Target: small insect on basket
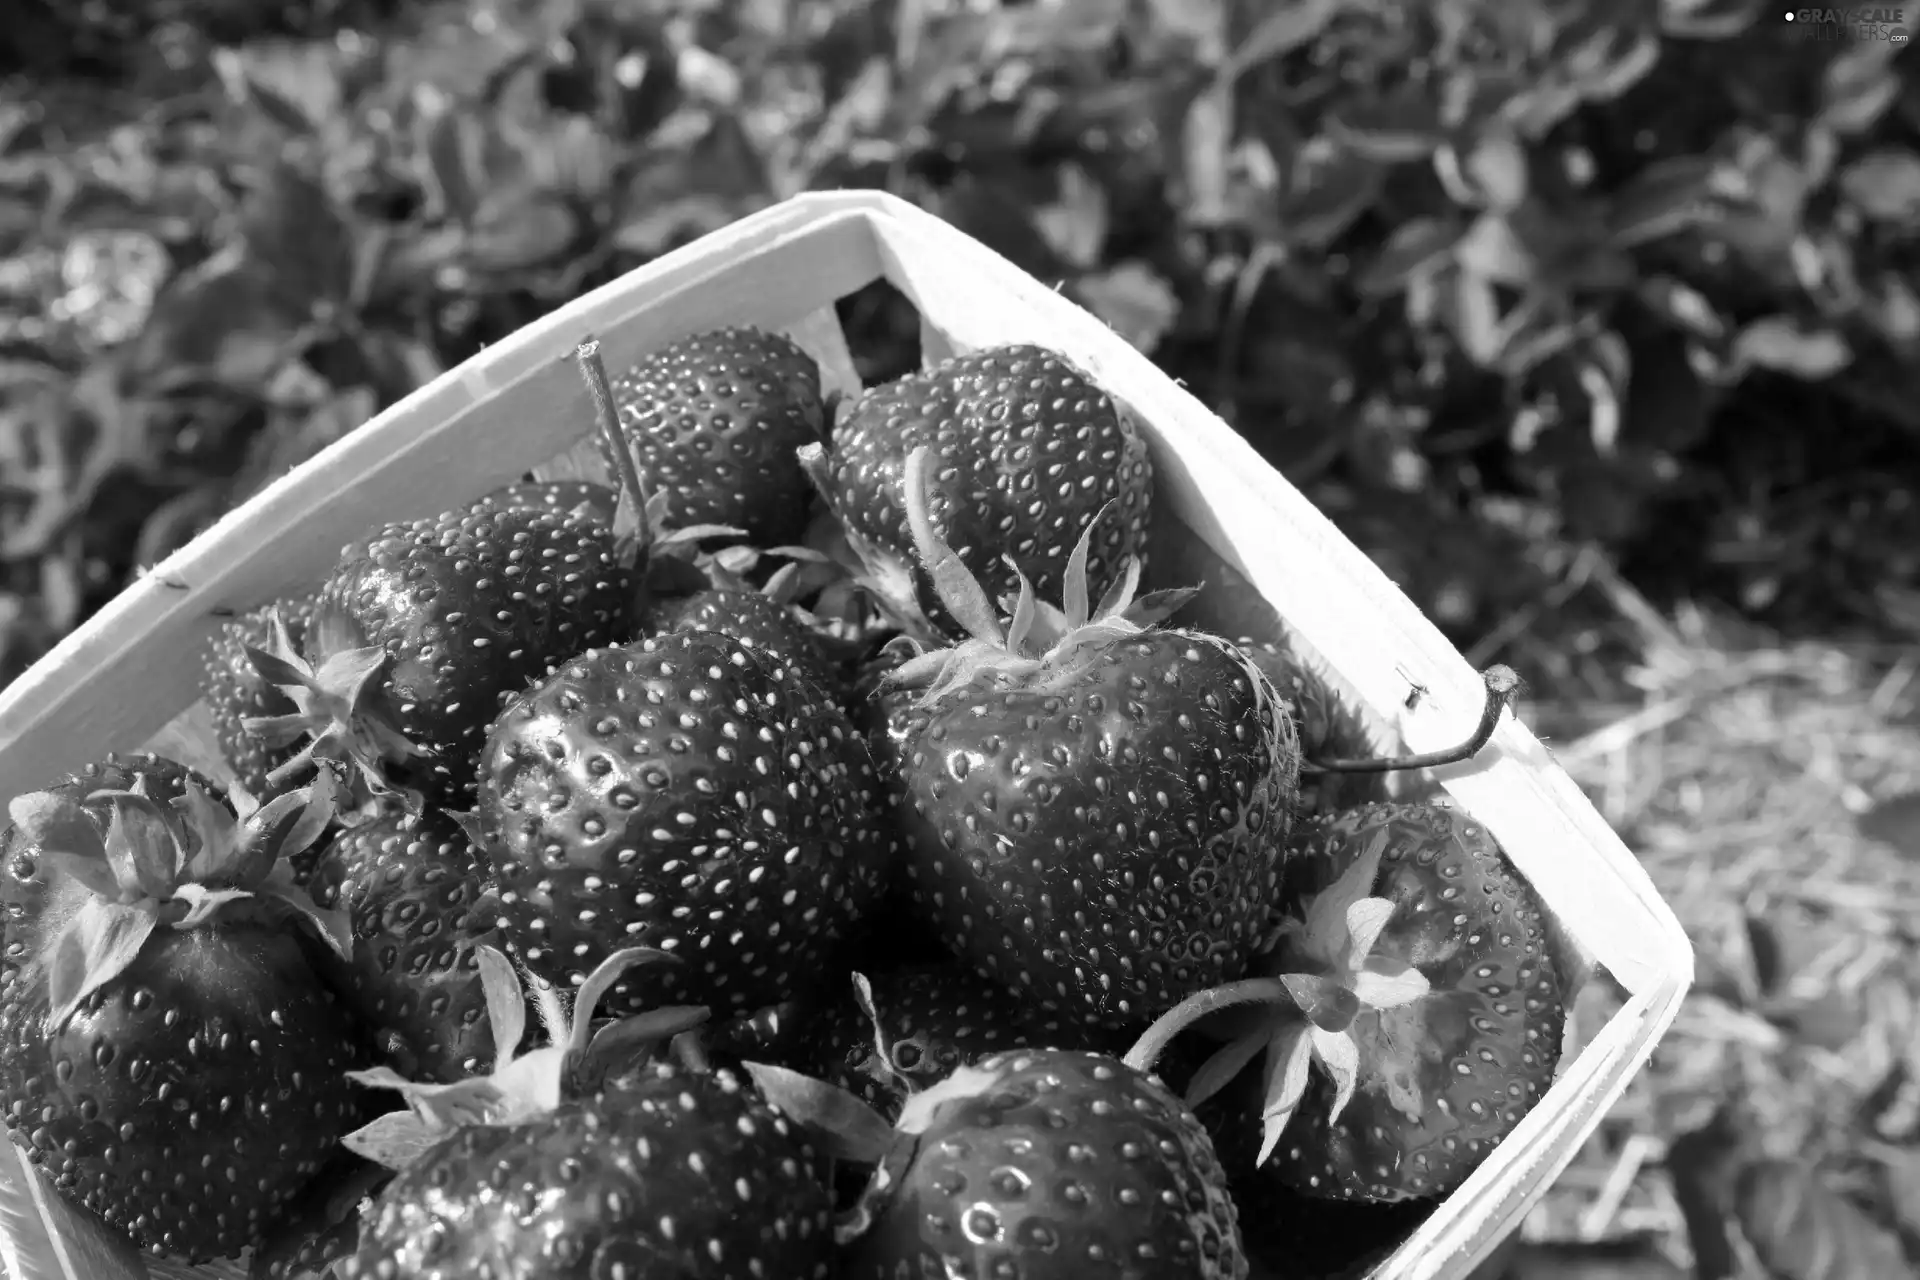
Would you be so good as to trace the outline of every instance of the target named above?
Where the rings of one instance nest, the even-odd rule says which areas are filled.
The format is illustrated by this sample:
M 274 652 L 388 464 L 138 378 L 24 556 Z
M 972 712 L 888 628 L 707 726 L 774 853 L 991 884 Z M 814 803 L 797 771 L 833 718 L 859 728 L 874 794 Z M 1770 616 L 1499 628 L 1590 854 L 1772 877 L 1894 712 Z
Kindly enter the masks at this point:
M 451 370 L 288 475 L 150 571 L 0 695 L 0 792 L 13 818 L 1 880 L 11 991 L 0 990 L 0 1085 L 13 1143 L 0 1154 L 0 1256 L 14 1279 L 245 1275 L 268 1248 L 245 1222 L 284 1211 L 205 1204 L 227 1235 L 158 1225 L 225 1155 L 115 1174 L 137 1148 L 151 1164 L 208 1125 L 257 1157 L 280 1112 L 159 1087 L 144 1112 L 99 1124 L 176 1028 L 151 950 L 214 945 L 206 920 L 266 897 L 307 915 L 313 973 L 380 948 L 378 911 L 348 913 L 271 851 L 361 858 L 369 894 L 470 843 L 502 932 L 462 962 L 478 1045 L 425 1090 L 426 1054 L 380 1062 L 335 1048 L 327 1010 L 270 996 L 166 1050 L 196 1061 L 250 1035 L 247 1015 L 305 1029 L 312 1071 L 345 1063 L 361 1083 L 299 1104 L 335 1126 L 309 1156 L 278 1140 L 281 1176 L 318 1177 L 356 1124 L 429 1164 L 444 1150 L 404 1127 L 526 1121 L 553 1176 L 594 1190 L 519 1208 L 555 1215 L 544 1275 L 626 1274 L 618 1259 L 688 1249 L 674 1276 L 875 1276 L 950 1259 L 946 1274 L 1062 1276 L 1126 1250 L 1170 1278 L 1260 1274 L 1260 1235 L 1277 1216 L 1254 1184 L 1299 1204 L 1427 1203 L 1357 1265 L 1377 1280 L 1461 1280 L 1521 1221 L 1649 1057 L 1693 980 L 1690 944 L 1635 859 L 1507 704 L 1511 672 L 1476 673 L 1408 599 L 1242 439 L 1100 321 L 963 234 L 894 197 L 859 191 L 802 196 L 756 214 L 579 299 Z M 785 336 L 822 413 L 807 462 L 784 582 L 827 583 L 782 620 L 816 626 L 843 698 L 696 611 L 674 625 L 598 631 L 635 588 L 572 637 L 464 710 L 443 691 L 439 737 L 336 733 L 379 688 L 418 727 L 434 664 L 380 630 L 400 609 L 375 581 L 397 563 L 368 531 L 412 520 L 421 557 L 523 527 L 505 577 L 583 609 L 577 558 L 672 544 L 647 487 L 686 496 L 686 461 L 610 465 L 623 421 L 583 342 L 617 375 L 684 340 L 741 325 Z M 836 1079 L 735 1005 L 776 1003 L 856 912 L 913 916 L 947 948 L 949 978 L 848 983 L 877 1070 Z M 207 698 L 207 655 L 239 616 L 337 580 L 358 545 L 357 580 L 299 623 L 313 642 L 359 606 L 360 645 L 301 655 L 292 617 L 276 616 L 247 659 L 300 713 L 247 721 L 285 750 L 269 772 L 238 762 Z M 507 1227 L 390 1203 L 417 1168 L 379 1154 L 400 1176 L 346 1186 L 315 1230 L 358 1224 L 337 1274 L 492 1274 L 458 1237 Z M 834 304 L 884 278 L 916 306 L 924 367 L 1013 347 L 895 394 L 861 386 Z M 668 1138 L 605 1145 L 660 1109 L 650 1071 L 706 1080 L 711 1139 L 760 1132 L 766 1145 L 635 1166 Z M 940 1079 L 888 1046 L 889 1004 L 916 1001 L 920 1023 L 1005 1003 L 1011 1056 L 980 1052 L 961 1027 Z M 596 1004 L 659 1040 L 594 1101 L 555 1101 L 602 1044 L 586 1039 Z M 785 1142 L 890 1169 L 861 1195 L 777 1182 Z M 568 511 L 448 517 L 528 479 L 603 485 Z M 1629 994 L 1619 1013 L 1560 1048 L 1575 992 L 1601 968 Z M 856 652 L 859 601 L 886 601 L 914 643 Z M 215 789 L 101 764 L 145 749 L 198 771 Z M 818 796 L 857 778 L 847 808 L 783 819 L 780 796 Z M 284 939 L 227 944 L 263 974 L 296 963 Z M 772 507 L 683 528 L 679 547 L 718 543 Z M 1054 438 L 991 450 L 977 444 L 1011 413 Z M 573 908 L 647 856 L 667 859 L 602 907 Z M 687 555 L 759 591 L 757 561 Z M 607 775 L 632 782 L 601 810 L 568 808 Z M 279 1244 L 274 1275 L 344 1257 Z M 690 924 L 802 896 L 803 914 Z M 426 638 L 449 647 L 475 622 L 445 611 Z M 716 1217 L 738 1191 L 776 1226 Z M 190 1237 L 246 1245 L 191 1248 L 192 1264 L 156 1243 Z M 544 1019 L 550 1046 L 513 1057 L 523 1031 Z M 646 1182 L 646 1215 L 615 1191 L 627 1175 Z M 693 779 L 657 813 L 637 793 Z M 923 429 L 920 449 L 887 451 L 894 430 Z M 431 768 L 467 750 L 469 783 Z M 1340 766 L 1394 751 L 1400 772 Z M 751 763 L 779 784 L 749 801 Z M 1053 841 L 987 865 L 1041 829 Z M 714 1189 L 682 1183 L 732 1159 Z M 787 854 L 734 867 L 768 842 Z

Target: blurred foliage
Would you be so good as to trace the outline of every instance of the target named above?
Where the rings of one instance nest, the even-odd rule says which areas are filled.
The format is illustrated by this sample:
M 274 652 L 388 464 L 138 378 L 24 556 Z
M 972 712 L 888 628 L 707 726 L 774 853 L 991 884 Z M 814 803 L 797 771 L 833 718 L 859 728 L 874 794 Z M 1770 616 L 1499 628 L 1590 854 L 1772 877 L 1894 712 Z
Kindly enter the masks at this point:
M 1908 356 L 1919 336 L 1920 100 L 1901 43 L 1814 43 L 1755 0 L 877 0 L 496 0 L 479 6 L 203 1 L 57 6 L 34 0 L 0 106 L 0 679 L 10 678 L 123 584 L 236 502 L 435 374 L 572 296 L 756 208 L 812 187 L 881 186 L 927 206 L 1092 308 L 1220 411 L 1481 658 L 1573 600 L 1597 552 L 1650 592 L 1713 593 L 1755 613 L 1817 625 L 1877 615 L 1876 593 L 1920 571 L 1920 372 Z M 891 376 L 917 357 L 903 301 L 872 290 L 845 308 L 869 377 Z

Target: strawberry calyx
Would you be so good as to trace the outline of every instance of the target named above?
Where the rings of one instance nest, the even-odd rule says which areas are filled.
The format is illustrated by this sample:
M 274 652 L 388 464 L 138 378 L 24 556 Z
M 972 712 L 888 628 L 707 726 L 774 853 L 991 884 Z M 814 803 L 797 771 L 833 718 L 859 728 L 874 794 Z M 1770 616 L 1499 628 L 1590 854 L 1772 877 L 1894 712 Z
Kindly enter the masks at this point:
M 1283 972 L 1275 976 L 1250 978 L 1197 994 L 1155 1021 L 1124 1059 L 1137 1070 L 1149 1070 L 1176 1035 L 1225 1009 L 1241 1015 L 1220 1020 L 1227 1040 L 1195 1074 L 1187 1089 L 1187 1105 L 1196 1106 L 1223 1088 L 1264 1052 L 1263 1136 L 1257 1163 L 1265 1164 L 1304 1097 L 1313 1067 L 1319 1067 L 1335 1088 L 1327 1123 L 1336 1122 L 1355 1094 L 1361 1054 L 1352 1029 L 1360 1016 L 1408 1007 L 1428 994 L 1429 982 L 1417 967 L 1388 962 L 1373 953 L 1395 909 L 1392 900 L 1372 896 L 1387 842 L 1384 833 L 1374 839 L 1332 884 L 1308 901 L 1302 914 L 1283 923 L 1276 955 Z M 1396 1103 L 1417 1114 L 1420 1099 L 1395 1097 Z
M 388 798 L 399 798 L 412 813 L 419 813 L 425 801 L 419 791 L 396 779 L 408 760 L 430 756 L 430 752 L 409 740 L 394 724 L 379 683 L 389 656 L 383 647 L 333 645 L 317 639 L 318 631 L 335 632 L 339 627 L 317 624 L 310 645 L 321 655 L 315 664 L 298 651 L 278 607 L 268 610 L 269 648 L 246 646 L 245 653 L 262 680 L 286 693 L 296 710 L 282 715 L 244 718 L 242 728 L 270 748 L 284 748 L 306 739 L 298 751 L 267 776 L 275 786 L 328 762 L 344 767 L 351 782 L 346 808 L 358 809 Z
M 750 568 L 759 551 L 736 543 L 724 550 L 746 552 L 747 556 L 726 556 L 724 551 L 706 552 L 700 544 L 714 538 L 747 538 L 745 529 L 721 524 L 696 524 L 674 528 L 667 519 L 669 498 L 663 491 L 649 494 L 645 501 L 645 519 L 649 529 L 652 548 L 644 580 L 647 593 L 656 596 L 688 595 L 715 587 L 731 589 L 738 581 L 727 565 L 741 562 Z
M 705 1021 L 708 1012 L 703 1006 L 668 1006 L 606 1024 L 595 1030 L 593 1020 L 599 1001 L 627 971 L 639 965 L 678 960 L 668 952 L 642 946 L 613 952 L 588 975 L 569 1005 L 552 985 L 534 983 L 534 1003 L 547 1034 L 547 1044 L 520 1052 L 527 1028 L 527 991 L 513 962 L 493 946 L 475 949 L 497 1054 L 490 1073 L 450 1083 L 415 1083 L 386 1066 L 348 1073 L 349 1078 L 367 1087 L 395 1089 L 407 1103 L 406 1109 L 384 1115 L 341 1139 L 350 1151 L 389 1169 L 403 1170 L 455 1129 L 469 1125 L 513 1125 L 550 1113 L 567 1098 L 590 1090 L 614 1067 L 648 1045 L 673 1038 Z
M 875 1050 L 868 1069 L 885 1073 L 909 1095 L 898 1120 L 891 1123 L 866 1101 L 836 1085 L 782 1067 L 746 1060 L 742 1065 L 768 1102 L 822 1140 L 835 1159 L 873 1167 L 859 1198 L 835 1222 L 836 1239 L 842 1246 L 865 1234 L 878 1211 L 915 1156 L 918 1137 L 929 1129 L 939 1109 L 948 1102 L 977 1095 L 999 1078 L 995 1074 L 967 1066 L 958 1067 L 950 1076 L 923 1089 L 908 1075 L 894 1071 L 884 1027 L 873 999 L 871 984 L 863 974 L 852 975 L 856 999 L 873 1032 Z
M 795 451 L 799 463 L 826 509 L 835 517 L 831 533 L 847 583 L 859 589 L 890 624 L 927 646 L 943 644 L 940 632 L 919 607 L 914 565 L 908 557 L 881 546 L 864 536 L 839 508 L 834 489 L 826 444 L 812 441 Z
M 50 1029 L 57 1032 L 90 996 L 126 971 L 158 928 L 193 930 L 248 910 L 290 911 L 343 959 L 351 955 L 351 931 L 345 910 L 322 910 L 294 880 L 289 858 L 314 845 L 336 812 L 331 774 L 323 770 L 311 786 L 286 792 L 261 805 L 236 782 L 228 790 L 230 809 L 191 781 L 171 805 L 150 797 L 143 778 L 128 790 L 101 790 L 78 800 L 49 791 L 17 796 L 8 807 L 14 824 L 52 872 L 85 890 L 74 910 L 46 942 L 40 958 L 47 975 Z M 110 819 L 103 834 L 85 806 L 106 806 Z
M 1059 606 L 1038 600 L 1028 577 L 1009 556 L 1006 561 L 1020 583 L 1017 595 L 1005 602 L 1005 620 L 981 583 L 935 529 L 930 514 L 933 459 L 927 446 L 915 448 L 906 460 L 903 485 L 908 520 L 918 554 L 943 605 L 969 634 L 957 644 L 928 647 L 883 678 L 885 687 L 918 689 L 923 707 L 984 675 L 1015 679 L 1032 688 L 1067 684 L 1108 644 L 1143 631 L 1175 613 L 1199 592 L 1199 586 L 1137 595 L 1142 565 L 1129 556 L 1119 578 L 1096 605 L 1089 600 L 1088 565 L 1093 533 L 1113 503 L 1105 504 L 1088 523 L 1068 559 Z

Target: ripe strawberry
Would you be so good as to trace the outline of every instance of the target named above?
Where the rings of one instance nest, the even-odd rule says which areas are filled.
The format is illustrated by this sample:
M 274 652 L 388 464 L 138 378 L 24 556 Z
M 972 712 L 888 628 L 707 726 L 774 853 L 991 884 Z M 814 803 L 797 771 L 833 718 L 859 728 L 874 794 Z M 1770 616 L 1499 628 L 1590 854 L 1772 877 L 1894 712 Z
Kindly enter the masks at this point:
M 348 761 L 371 792 L 392 790 L 395 778 L 431 801 L 458 806 L 471 801 L 475 756 L 502 701 L 559 663 L 595 645 L 621 642 L 631 634 L 634 581 L 613 525 L 588 510 L 506 506 L 490 496 L 432 519 L 382 526 L 363 543 L 349 546 L 322 588 L 303 649 L 305 662 L 286 645 L 255 653 L 263 675 L 291 692 L 300 712 L 253 722 L 251 728 L 275 746 L 310 734 L 304 754 Z
M 1291 644 L 1242 638 L 1235 640 L 1292 707 L 1304 760 L 1359 760 L 1374 756 L 1378 749 L 1364 721 Z M 1385 772 L 1302 774 L 1297 815 L 1328 813 L 1388 798 Z
M 481 500 L 505 509 L 541 511 L 558 514 L 583 509 L 609 526 L 614 520 L 618 504 L 618 491 L 609 486 L 589 481 L 577 480 L 538 481 L 524 480 L 502 486 L 484 495 Z
M 952 951 L 1040 1006 L 1120 1026 L 1150 1017 L 1198 991 L 1239 976 L 1263 930 L 1276 889 L 1299 760 L 1292 718 L 1260 670 L 1231 642 L 1195 631 L 1148 628 L 1140 622 L 1174 607 L 1165 599 L 1130 602 L 1138 562 L 1098 610 L 1088 610 L 1085 571 L 1094 528 L 1083 534 L 1064 575 L 1065 610 L 1037 606 L 1025 584 L 1004 632 L 982 590 L 931 532 L 918 496 L 929 454 L 920 449 L 909 459 L 907 487 L 915 530 L 949 607 L 977 638 L 912 660 L 889 679 L 923 691 L 898 731 L 874 738 L 883 769 L 893 776 L 906 849 L 905 886 Z
M 1295 1191 L 1324 1198 L 1376 1202 L 1445 1196 L 1454 1190 L 1547 1091 L 1559 1058 L 1565 1019 L 1563 982 L 1549 949 L 1545 912 L 1485 828 L 1447 802 L 1366 805 L 1318 827 L 1327 842 L 1315 855 L 1342 869 L 1286 931 L 1264 975 L 1212 1000 L 1270 1001 L 1236 1012 L 1230 1039 L 1194 1082 L 1189 1101 L 1222 1091 L 1211 1111 L 1223 1158 Z M 1163 1020 L 1128 1056 L 1136 1066 L 1152 1062 L 1155 1046 L 1194 1014 L 1184 1009 Z M 1240 1070 L 1264 1051 L 1265 1068 L 1258 1074 Z
M 1018 590 L 1023 572 L 1043 599 L 1055 599 L 1065 583 L 1067 541 L 1110 503 L 1118 515 L 1089 547 L 1086 577 L 1097 594 L 1119 582 L 1128 561 L 1145 555 L 1153 472 L 1145 440 L 1124 410 L 1066 359 L 1036 346 L 1014 345 L 962 355 L 923 372 L 868 390 L 834 426 L 830 447 L 809 446 L 801 456 L 883 599 L 897 615 L 958 640 L 968 635 L 963 624 L 948 612 L 918 554 L 902 485 L 906 457 L 918 448 L 933 450 L 936 484 L 926 506 L 933 527 L 995 599 Z
M 456 822 L 435 810 L 415 816 L 393 809 L 336 835 L 317 860 L 309 888 L 319 906 L 347 912 L 355 944 L 337 984 L 351 1007 L 372 1032 L 385 1060 L 410 1078 L 451 1081 L 481 1072 L 486 1039 L 485 1011 L 476 948 L 491 939 L 496 911 L 484 901 L 483 861 Z
M 1071 1049 L 1118 1054 L 1131 1044 L 1132 1035 L 1045 1013 L 965 968 L 951 964 L 913 966 L 876 974 L 864 991 L 859 986 L 868 980 L 856 974 L 855 987 L 821 1009 L 792 1020 L 799 1043 L 780 1060 L 796 1069 L 856 1094 L 890 1120 L 896 1118 L 908 1096 L 992 1055 L 1015 1049 Z
M 900 1276 L 1016 1276 L 1036 1280 L 1107 1274 L 1174 1280 L 1241 1280 L 1248 1274 L 1237 1215 L 1210 1141 L 1195 1116 L 1156 1080 L 1101 1054 L 1055 1050 L 1021 1050 L 989 1057 L 910 1097 L 893 1128 L 857 1099 L 822 1082 L 758 1063 L 747 1068 L 772 1102 L 797 1120 L 830 1131 L 843 1153 L 881 1166 L 856 1211 L 843 1225 L 840 1275 L 847 1280 L 888 1280 Z
M 805 532 L 811 490 L 794 452 L 823 435 L 826 421 L 818 367 L 809 355 L 785 336 L 750 328 L 726 328 L 688 337 L 648 355 L 612 385 L 622 432 L 649 487 L 667 499 L 666 518 L 675 527 L 705 524 L 738 527 L 753 542 L 765 546 L 798 541 Z M 611 470 L 616 461 L 604 440 L 601 453 Z
M 641 634 L 656 636 L 680 631 L 701 630 L 717 632 L 759 648 L 811 678 L 838 697 L 844 692 L 840 670 L 829 650 L 829 638 L 803 617 L 792 603 L 803 570 L 815 565 L 792 559 L 760 587 L 728 566 L 731 559 L 749 568 L 760 560 L 760 552 L 745 548 L 728 548 L 748 553 L 743 557 L 700 554 L 684 532 L 662 528 L 649 567 L 647 598 L 637 626 Z M 788 552 L 798 556 L 804 549 L 789 547 Z
M 149 1251 L 197 1260 L 233 1255 L 254 1242 L 314 1174 L 359 1113 L 360 1098 L 342 1073 L 357 1062 L 358 1029 L 314 975 L 300 935 L 307 928 L 338 952 L 349 946 L 343 920 L 320 910 L 293 884 L 283 854 L 316 837 L 327 821 L 325 797 L 306 787 L 236 813 L 206 790 L 204 780 L 154 762 L 108 762 L 53 788 L 15 798 L 0 873 L 9 910 L 7 967 L 0 993 L 0 1106 L 14 1138 L 60 1190 Z
M 873 804 L 877 784 L 864 743 L 825 693 L 766 652 L 712 632 L 688 630 L 583 655 L 511 701 L 493 726 L 482 757 L 477 829 L 500 889 L 502 938 L 536 975 L 564 987 L 616 947 L 640 943 L 680 954 L 688 964 L 654 980 L 660 999 L 713 1005 L 717 1016 L 747 1011 L 789 998 L 815 981 L 825 958 L 877 895 L 890 846 Z M 623 984 L 611 994 L 616 1012 L 632 1008 L 641 995 Z
M 247 651 L 272 644 L 272 618 L 276 610 L 294 646 L 301 643 L 312 614 L 314 599 L 310 593 L 281 600 L 224 622 L 206 654 L 200 693 L 208 708 L 221 753 L 250 795 L 267 796 L 276 789 L 267 776 L 296 754 L 292 745 L 271 747 L 244 727 L 247 720 L 295 713 L 297 707 L 284 691 L 262 678 Z
M 401 1089 L 413 1107 L 382 1118 L 349 1138 L 349 1145 L 400 1170 L 363 1217 L 356 1249 L 339 1267 L 344 1279 L 587 1280 L 619 1276 L 726 1280 L 757 1275 L 811 1280 L 829 1275 L 833 1243 L 830 1199 L 821 1180 L 825 1165 L 802 1136 L 728 1072 L 699 1073 L 657 1062 L 617 1071 L 583 1086 L 579 1063 L 611 1039 L 645 1040 L 671 1028 L 674 1019 L 636 1018 L 588 1040 L 593 1005 L 626 966 L 650 956 L 636 949 L 617 953 L 583 983 L 573 1011 L 550 1010 L 551 1045 L 516 1057 L 525 1005 L 506 959 L 488 947 L 481 952 L 500 1048 L 500 1065 L 490 1077 L 435 1087 L 411 1085 L 386 1073 L 364 1073 L 362 1080 Z M 536 992 L 549 1007 L 558 997 L 545 987 Z

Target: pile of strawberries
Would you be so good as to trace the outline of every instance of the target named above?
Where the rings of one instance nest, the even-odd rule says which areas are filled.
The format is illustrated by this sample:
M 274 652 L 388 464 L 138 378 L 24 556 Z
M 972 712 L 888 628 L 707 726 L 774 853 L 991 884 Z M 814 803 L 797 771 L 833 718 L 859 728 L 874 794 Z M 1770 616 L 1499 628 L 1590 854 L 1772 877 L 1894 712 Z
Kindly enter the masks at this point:
M 1546 1092 L 1560 1055 L 1565 991 L 1540 905 L 1485 829 L 1439 799 L 1389 799 L 1388 771 L 1438 759 L 1374 760 L 1361 721 L 1282 637 L 1226 638 L 1176 624 L 1195 590 L 1139 592 L 1155 497 L 1149 446 L 1125 409 L 1064 358 L 1031 345 L 983 350 L 835 403 L 810 358 L 780 335 L 734 328 L 681 340 L 611 382 L 592 345 L 581 349 L 609 482 L 524 480 L 434 518 L 367 530 L 319 586 L 228 624 L 208 657 L 204 688 L 232 786 L 151 754 L 110 758 L 11 803 L 1 856 L 0 1107 L 12 1137 L 63 1196 L 142 1249 L 190 1261 L 246 1256 L 255 1275 L 490 1280 L 1329 1276 L 1362 1273 L 1464 1179 Z M 1483 746 L 1514 685 L 1495 668 L 1483 726 L 1452 758 Z

